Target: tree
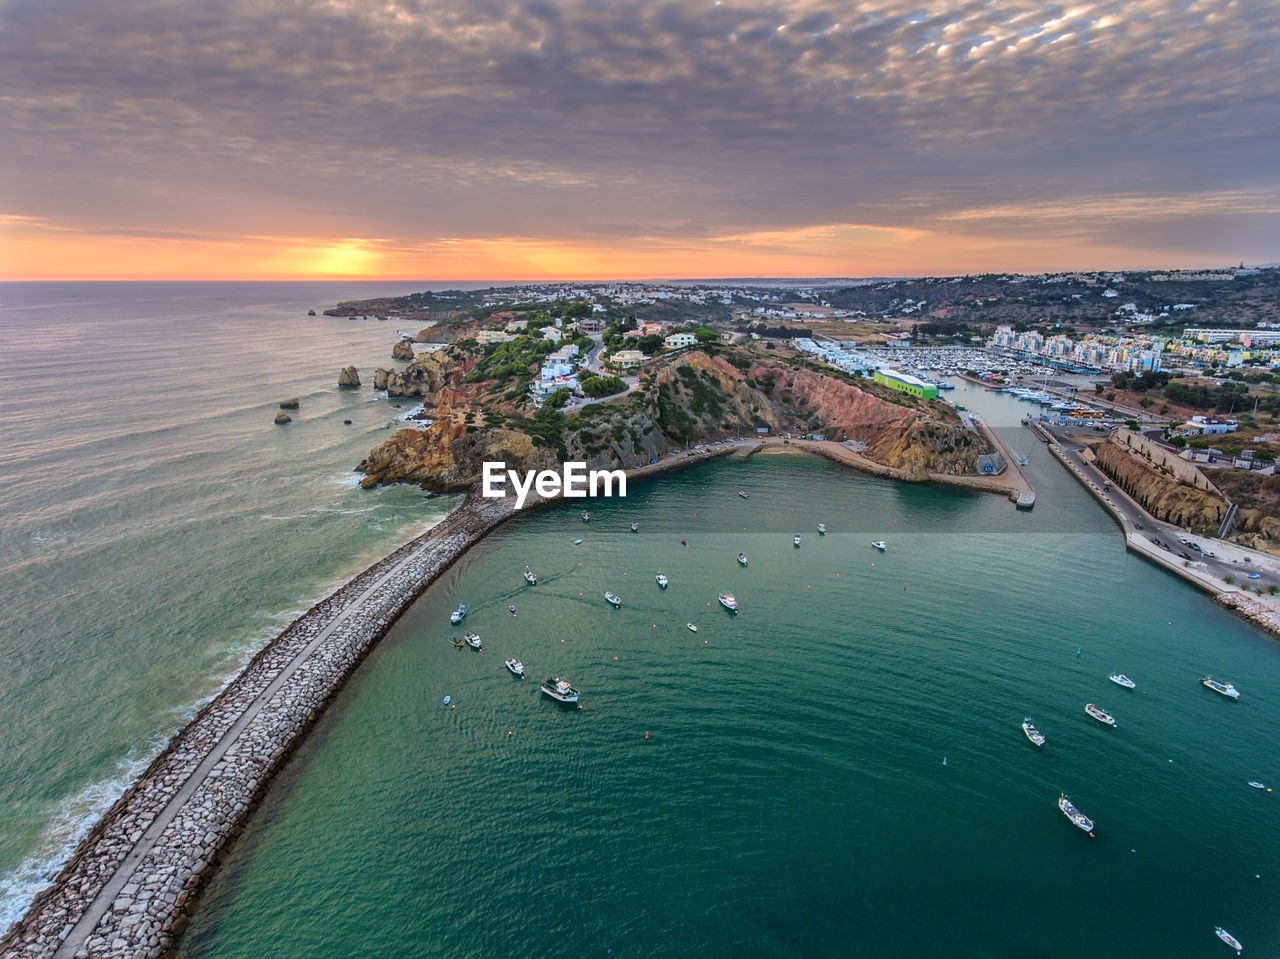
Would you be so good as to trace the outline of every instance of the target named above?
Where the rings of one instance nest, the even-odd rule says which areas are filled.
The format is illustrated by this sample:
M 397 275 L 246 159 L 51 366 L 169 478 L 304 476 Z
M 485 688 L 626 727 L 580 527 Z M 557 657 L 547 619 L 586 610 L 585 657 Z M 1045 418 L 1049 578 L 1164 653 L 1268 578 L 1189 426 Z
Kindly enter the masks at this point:
M 545 406 L 552 409 L 561 409 L 567 404 L 571 396 L 570 390 L 566 387 L 560 387 L 553 391 L 548 397 L 545 403 Z
M 589 376 L 581 382 L 581 389 L 587 395 L 593 398 L 597 398 L 623 392 L 627 389 L 626 384 L 619 376 Z
M 639 350 L 646 356 L 651 356 L 662 349 L 664 344 L 664 338 L 659 334 L 654 333 L 640 337 L 637 345 Z
M 694 331 L 695 340 L 699 343 L 707 343 L 714 342 L 719 340 L 719 334 L 714 330 L 704 326 L 699 326 Z

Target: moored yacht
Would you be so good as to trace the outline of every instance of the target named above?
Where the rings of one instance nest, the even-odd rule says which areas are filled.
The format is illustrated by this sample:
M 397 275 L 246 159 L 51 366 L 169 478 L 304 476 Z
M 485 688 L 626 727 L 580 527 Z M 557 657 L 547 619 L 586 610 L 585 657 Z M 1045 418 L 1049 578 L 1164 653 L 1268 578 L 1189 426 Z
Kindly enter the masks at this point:
M 521 661 L 516 658 L 512 658 L 505 661 L 505 665 L 512 674 L 520 678 L 524 677 L 524 667 Z
M 1201 683 L 1205 686 L 1217 692 L 1234 700 L 1238 699 L 1240 695 L 1239 691 L 1230 683 L 1223 683 L 1216 681 L 1209 677 L 1203 677 Z
M 872 542 L 873 547 L 883 552 L 887 549 L 887 542 L 883 540 L 876 540 Z
M 460 603 L 459 607 L 450 614 L 451 623 L 456 624 L 460 622 L 468 614 L 468 606 L 464 603 Z
M 738 606 L 736 599 L 732 594 L 719 594 L 718 599 L 721 605 L 728 610 L 736 613 Z
M 827 531 L 825 523 L 818 523 L 817 529 L 820 535 L 825 535 Z
M 669 580 L 665 574 L 660 573 L 655 576 L 658 586 L 663 589 L 666 589 L 669 584 Z
M 1029 718 L 1025 718 L 1022 724 L 1022 728 L 1029 741 L 1038 747 L 1042 747 L 1046 744 L 1046 739 Z
M 569 681 L 556 677 L 550 677 L 540 685 L 541 691 L 557 701 L 564 703 L 577 703 L 579 698 L 579 691 L 571 686 Z
M 633 533 L 637 533 L 639 530 L 639 526 L 638 522 L 633 521 L 630 525 L 630 531 Z
M 1123 674 L 1119 673 L 1114 673 L 1109 675 L 1109 679 L 1116 684 L 1129 689 L 1135 688 L 1135 682 Z
M 738 490 L 738 495 L 745 500 L 745 499 L 749 499 L 749 493 L 744 490 Z
M 1093 821 L 1086 816 L 1063 794 L 1058 801 L 1059 808 L 1075 826 L 1091 835 L 1094 825 Z
M 745 553 L 739 552 L 736 558 L 739 564 L 744 567 L 748 566 L 748 558 Z
M 583 522 L 590 522 L 590 513 L 584 510 L 581 514 L 581 518 Z
M 620 597 L 610 591 L 605 591 L 604 595 L 607 601 L 614 607 L 620 607 L 621 603 Z
M 1215 934 L 1225 943 L 1230 947 L 1236 950 L 1238 955 L 1242 953 L 1243 947 L 1239 941 L 1222 927 L 1215 927 Z
M 1113 727 L 1116 727 L 1116 719 L 1092 703 L 1087 703 L 1085 709 L 1086 713 L 1100 722 Z
M 525 580 L 531 585 L 536 585 L 537 581 L 536 573 L 535 575 L 528 566 L 526 566 L 523 575 Z
M 467 645 L 476 650 L 480 650 L 482 648 L 481 637 L 477 634 L 467 633 L 463 638 Z
M 801 536 L 797 535 L 793 537 L 793 545 L 797 548 L 801 546 Z

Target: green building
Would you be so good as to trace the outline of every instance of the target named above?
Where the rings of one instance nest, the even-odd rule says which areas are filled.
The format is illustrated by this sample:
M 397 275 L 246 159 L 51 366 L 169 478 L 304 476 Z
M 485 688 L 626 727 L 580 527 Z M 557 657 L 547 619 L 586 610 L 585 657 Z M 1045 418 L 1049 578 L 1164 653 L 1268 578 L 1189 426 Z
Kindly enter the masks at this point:
M 880 369 L 874 373 L 874 382 L 919 398 L 930 400 L 937 400 L 938 390 L 937 386 L 914 376 L 889 369 Z

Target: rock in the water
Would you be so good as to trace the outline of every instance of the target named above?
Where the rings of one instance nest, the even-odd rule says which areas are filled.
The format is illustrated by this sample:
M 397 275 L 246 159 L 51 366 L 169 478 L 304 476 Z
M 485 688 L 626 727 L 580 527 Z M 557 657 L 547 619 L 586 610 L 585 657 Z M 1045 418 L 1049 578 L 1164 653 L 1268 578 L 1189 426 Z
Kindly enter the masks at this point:
M 310 309 L 306 312 L 308 316 L 316 316 L 316 311 L 315 313 L 314 309 Z
M 287 399 L 284 401 L 280 402 L 279 407 L 283 410 L 299 410 L 300 404 L 299 398 L 293 398 Z
M 400 339 L 393 348 L 391 355 L 393 359 L 402 360 L 412 360 L 415 355 L 410 340 Z
M 352 425 L 352 420 L 348 419 L 344 419 L 343 423 L 345 424 L 343 425 Z
M 388 386 L 389 376 L 390 371 L 380 368 L 375 370 L 373 386 L 375 390 L 386 390 Z
M 283 410 L 277 413 L 273 421 L 275 425 L 284 425 L 292 422 L 292 417 Z
M 341 369 L 338 379 L 338 386 L 346 388 L 358 388 L 361 384 L 357 368 L 353 366 L 346 366 Z

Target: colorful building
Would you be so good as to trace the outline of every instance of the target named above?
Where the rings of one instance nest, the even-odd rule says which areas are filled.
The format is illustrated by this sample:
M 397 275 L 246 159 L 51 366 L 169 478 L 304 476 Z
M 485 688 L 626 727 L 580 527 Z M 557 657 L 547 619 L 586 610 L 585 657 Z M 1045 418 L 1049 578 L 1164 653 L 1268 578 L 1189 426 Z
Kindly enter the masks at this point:
M 938 390 L 937 386 L 912 375 L 885 368 L 876 371 L 874 375 L 874 382 L 916 397 L 928 400 L 937 400 Z

